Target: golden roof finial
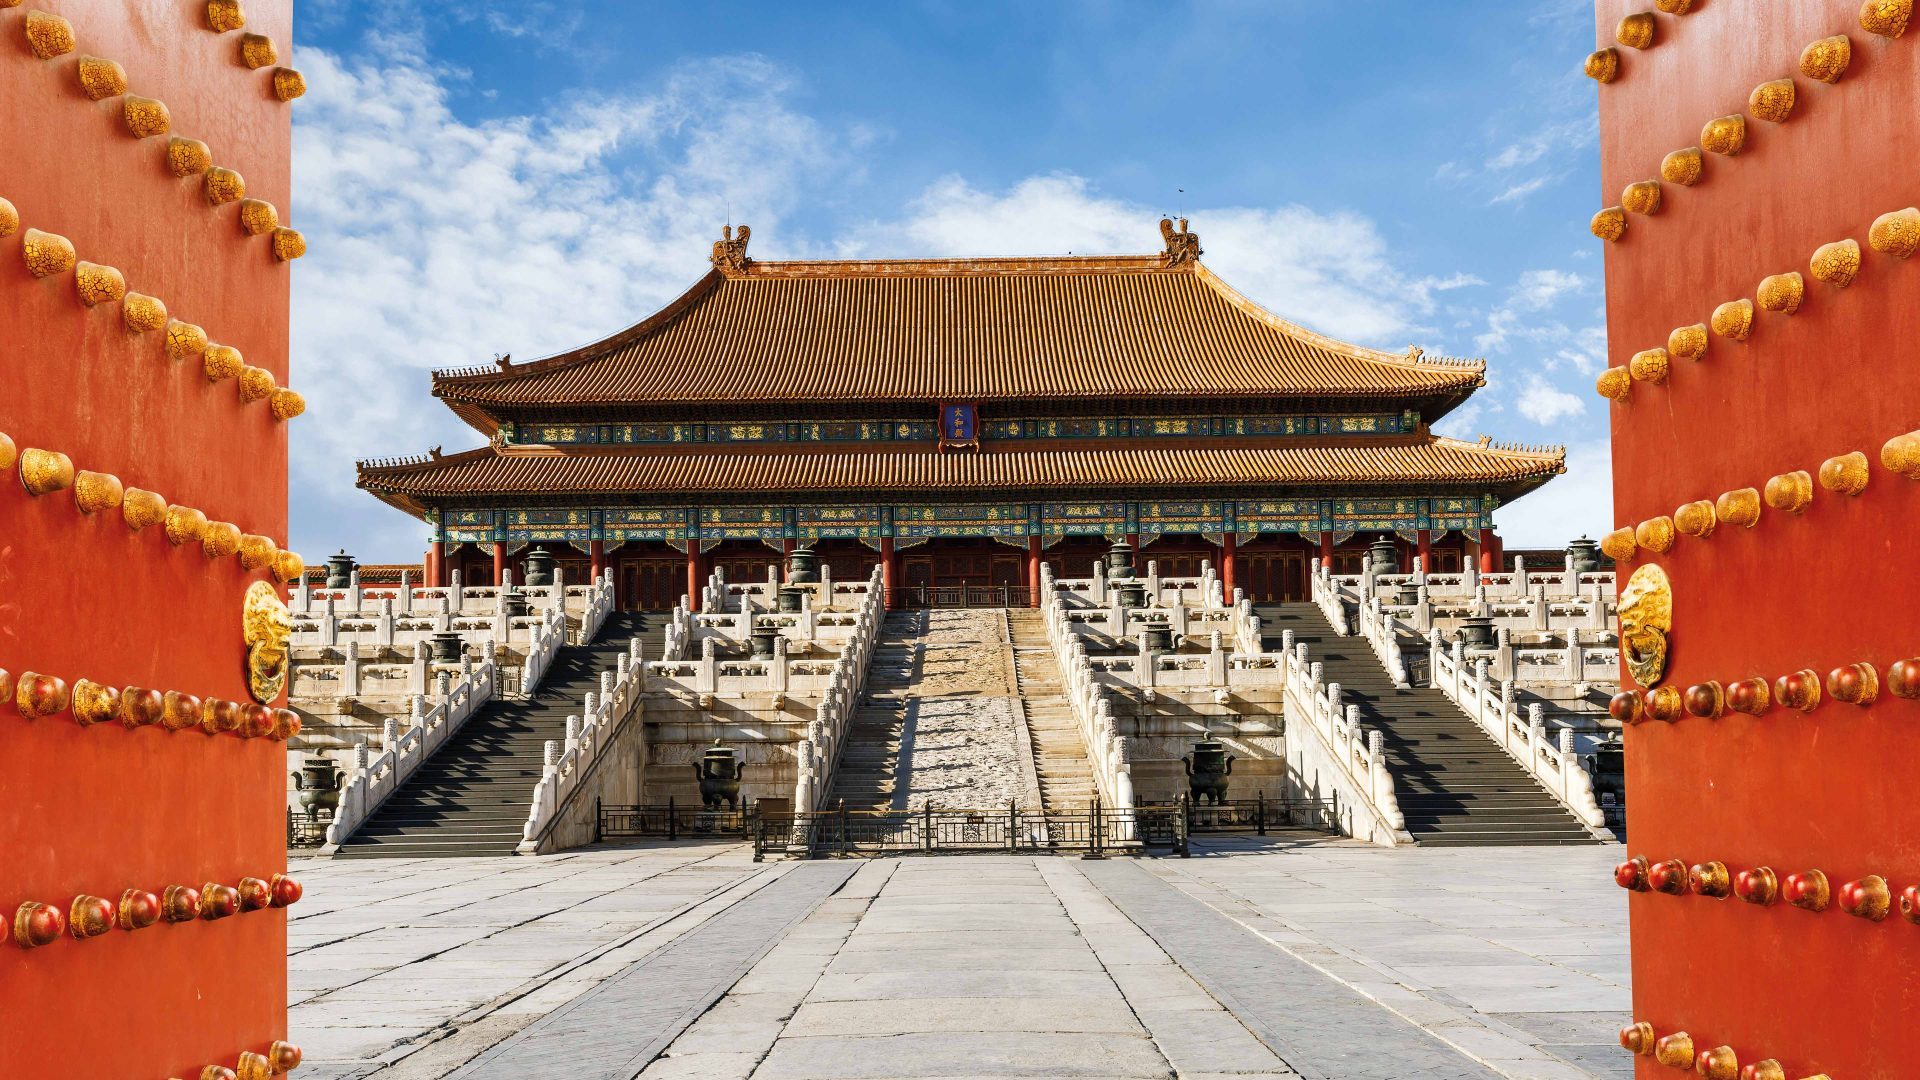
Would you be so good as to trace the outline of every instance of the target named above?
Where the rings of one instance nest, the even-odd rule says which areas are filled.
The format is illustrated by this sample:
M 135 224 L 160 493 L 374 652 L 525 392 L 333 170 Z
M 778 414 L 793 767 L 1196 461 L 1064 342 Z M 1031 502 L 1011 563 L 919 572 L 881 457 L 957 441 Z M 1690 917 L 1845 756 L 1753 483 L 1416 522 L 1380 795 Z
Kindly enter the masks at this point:
M 1170 265 L 1180 265 L 1197 261 L 1202 252 L 1198 235 L 1191 231 L 1186 217 L 1179 219 L 1177 229 L 1172 219 L 1161 218 L 1160 229 L 1166 246 L 1165 255 Z
M 746 254 L 750 233 L 750 227 L 744 224 L 736 229 L 730 225 L 724 226 L 722 239 L 714 243 L 711 258 L 712 265 L 726 274 L 733 275 L 744 273 L 749 260 Z

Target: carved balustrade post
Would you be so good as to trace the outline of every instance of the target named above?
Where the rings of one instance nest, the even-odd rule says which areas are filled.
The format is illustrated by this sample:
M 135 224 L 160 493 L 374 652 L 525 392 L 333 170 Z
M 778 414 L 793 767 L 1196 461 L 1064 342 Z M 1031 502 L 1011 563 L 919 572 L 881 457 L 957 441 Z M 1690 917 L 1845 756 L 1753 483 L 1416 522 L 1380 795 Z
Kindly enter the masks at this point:
M 361 679 L 358 644 L 349 640 L 343 646 L 343 674 L 342 685 L 343 695 L 347 697 L 358 697 L 361 692 Z

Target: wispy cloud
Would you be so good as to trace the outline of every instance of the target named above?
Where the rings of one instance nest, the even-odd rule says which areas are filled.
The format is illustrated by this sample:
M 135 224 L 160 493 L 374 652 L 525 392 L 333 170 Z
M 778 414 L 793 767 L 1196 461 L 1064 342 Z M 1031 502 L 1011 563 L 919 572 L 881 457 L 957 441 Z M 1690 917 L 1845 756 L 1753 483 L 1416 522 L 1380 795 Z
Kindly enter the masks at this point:
M 1540 176 L 1510 186 L 1489 200 L 1489 205 L 1497 205 L 1524 200 L 1528 196 L 1538 191 L 1552 181 L 1552 176 Z
M 1188 214 L 1203 239 L 1208 265 L 1237 288 L 1281 315 L 1333 336 L 1395 349 L 1434 332 L 1424 321 L 1437 310 L 1438 295 L 1485 284 L 1472 274 L 1409 275 L 1371 218 L 1351 211 L 1320 211 L 1294 204 L 1274 208 L 1240 207 L 1200 208 Z M 1134 252 L 1158 248 L 1154 208 L 1099 194 L 1085 178 L 1064 174 L 1029 178 L 1001 191 L 980 190 L 958 177 L 944 178 L 921 195 L 899 220 L 879 222 L 848 237 L 842 244 L 848 254 L 914 254 L 973 255 L 1064 252 L 1087 253 Z
M 1484 166 L 1490 171 L 1497 172 L 1534 164 L 1550 154 L 1559 154 L 1593 145 L 1596 137 L 1596 127 L 1590 116 L 1584 115 L 1575 119 L 1546 124 L 1507 144 L 1487 159 Z
M 1500 304 L 1486 314 L 1484 331 L 1474 337 L 1476 348 L 1485 353 L 1506 352 L 1515 337 L 1535 342 L 1547 337 L 1564 336 L 1567 332 L 1563 324 L 1550 319 L 1545 327 L 1529 324 L 1530 317 L 1553 306 L 1563 298 L 1585 287 L 1586 279 L 1569 271 L 1554 269 L 1536 269 L 1522 273 Z
M 1517 412 L 1538 424 L 1547 426 L 1561 420 L 1582 414 L 1587 406 L 1584 398 L 1556 387 L 1538 374 L 1530 375 L 1516 399 Z

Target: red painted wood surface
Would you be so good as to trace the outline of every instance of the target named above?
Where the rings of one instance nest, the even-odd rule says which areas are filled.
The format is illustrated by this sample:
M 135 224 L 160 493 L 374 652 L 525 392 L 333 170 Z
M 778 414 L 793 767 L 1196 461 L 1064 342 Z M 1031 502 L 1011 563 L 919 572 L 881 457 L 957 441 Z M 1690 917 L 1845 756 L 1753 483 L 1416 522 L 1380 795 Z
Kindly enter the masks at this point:
M 1747 343 L 1715 337 L 1701 362 L 1677 361 L 1665 387 L 1636 384 L 1630 404 L 1612 406 L 1616 522 L 1625 526 L 1796 469 L 1816 473 L 1826 457 L 1863 450 L 1872 462 L 1870 487 L 1851 499 L 1816 487 L 1813 505 L 1798 517 L 1766 509 L 1751 530 L 1722 525 L 1705 541 L 1682 536 L 1666 555 L 1640 554 L 1669 571 L 1676 599 L 1669 683 L 1677 687 L 1872 661 L 1879 669 L 1920 651 L 1914 616 L 1920 485 L 1879 466 L 1881 443 L 1920 426 L 1920 258 L 1906 263 L 1867 248 L 1868 228 L 1878 215 L 1919 202 L 1920 25 L 1895 41 L 1861 31 L 1856 0 L 1698 0 L 1684 17 L 1657 14 L 1658 41 L 1646 52 L 1623 48 L 1619 80 L 1599 87 L 1603 173 L 1594 209 L 1617 204 L 1628 183 L 1657 177 L 1663 155 L 1696 144 L 1708 119 L 1743 111 L 1757 83 L 1793 76 L 1798 104 L 1784 125 L 1749 119 L 1747 147 L 1735 158 L 1706 154 L 1704 177 L 1691 189 L 1666 183 L 1657 216 L 1634 217 L 1623 240 L 1605 247 L 1609 348 L 1613 365 L 1666 342 L 1670 329 L 1706 321 L 1719 303 L 1753 295 L 1762 277 L 1796 270 L 1808 279 L 1806 301 L 1792 317 L 1758 310 Z M 1877 872 L 1899 888 L 1920 882 L 1920 704 L 1884 692 L 1870 709 L 1826 700 L 1817 710 L 1634 726 L 1627 731 L 1628 849 L 1651 859 L 1722 860 L 1732 869 L 1824 870 L 1834 884 Z M 1643 892 L 1630 897 L 1635 1019 L 1692 1034 L 1699 1049 L 1731 1044 L 1743 1064 L 1775 1057 L 1793 1079 L 1821 1072 L 1846 1080 L 1911 1075 L 1920 1055 L 1920 929 L 1894 915 L 1879 925 L 1844 913 Z M 1844 291 L 1813 280 L 1807 264 L 1817 246 L 1850 237 L 1862 244 L 1862 269 Z M 1852 63 L 1836 86 L 1800 76 L 1797 61 L 1808 43 L 1842 32 L 1852 40 Z M 1651 6 L 1639 0 L 1598 0 L 1597 41 L 1610 46 L 1619 17 Z M 1673 1071 L 1641 1057 L 1637 1076 L 1666 1077 Z
M 0 428 L 21 446 L 65 451 L 78 469 L 98 470 L 282 543 L 286 540 L 286 435 L 263 402 L 242 405 L 233 381 L 216 384 L 165 357 L 162 332 L 129 335 L 116 302 L 84 308 L 70 273 L 35 280 L 20 257 L 26 227 L 65 235 L 82 259 L 119 268 L 129 284 L 287 383 L 289 266 L 273 259 L 270 238 L 243 235 L 236 205 L 209 207 L 197 179 L 175 179 L 165 166 L 165 137 L 134 140 L 121 124 L 121 98 L 89 102 L 75 73 L 82 53 L 114 59 L 126 68 L 131 92 L 166 102 L 175 133 L 202 140 L 292 227 L 299 227 L 289 192 L 290 108 L 272 96 L 270 69 L 250 70 L 237 61 L 239 33 L 211 33 L 198 0 L 39 0 L 0 13 L 0 190 L 20 211 L 22 230 L 0 241 Z M 104 725 L 82 730 L 67 713 L 26 722 L 7 701 L 0 719 L 0 914 L 29 899 L 65 905 L 82 892 L 117 899 L 123 890 L 267 877 L 286 868 L 282 812 L 286 782 L 283 743 Z M 214 922 L 171 923 L 28 951 L 0 942 L 0 1074 L 23 1077 L 125 1078 L 187 1076 L 285 1036 L 286 911 L 267 908 Z M 240 613 L 246 586 L 265 575 L 168 543 L 158 525 L 133 534 L 115 511 L 83 516 L 68 491 L 30 498 L 12 473 L 0 478 L 0 667 L 247 701 Z M 79 48 L 53 61 L 33 57 L 22 29 L 30 7 L 61 14 L 73 24 Z M 288 0 L 247 0 L 247 31 L 271 35 L 285 63 L 293 51 Z

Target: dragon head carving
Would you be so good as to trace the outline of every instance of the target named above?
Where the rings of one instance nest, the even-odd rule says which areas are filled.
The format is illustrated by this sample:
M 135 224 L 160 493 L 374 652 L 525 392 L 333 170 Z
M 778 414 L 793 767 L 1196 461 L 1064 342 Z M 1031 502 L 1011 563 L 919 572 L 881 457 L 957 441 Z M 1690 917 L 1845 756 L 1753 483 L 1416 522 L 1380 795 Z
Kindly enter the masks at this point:
M 250 694 L 261 704 L 270 704 L 277 699 L 284 688 L 287 674 L 289 643 L 292 626 L 289 612 L 272 585 L 264 581 L 257 581 L 248 587 L 243 607 L 243 636 L 247 649 L 246 664 Z

